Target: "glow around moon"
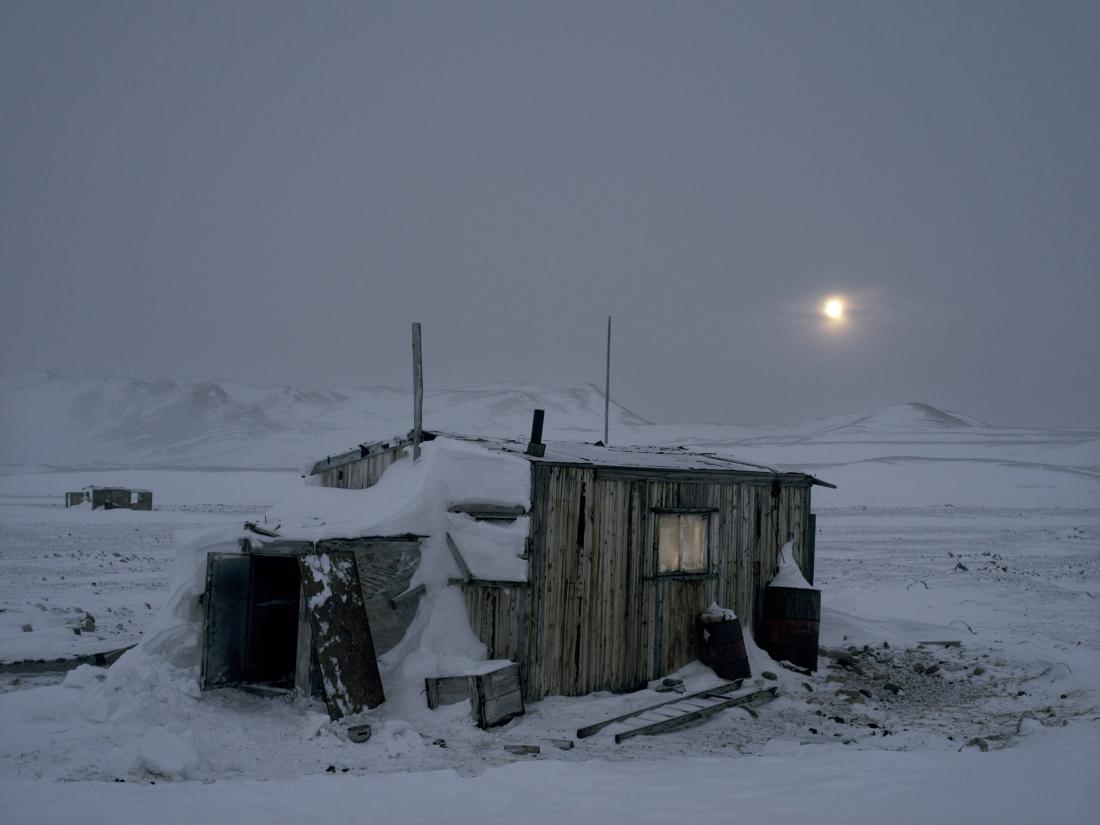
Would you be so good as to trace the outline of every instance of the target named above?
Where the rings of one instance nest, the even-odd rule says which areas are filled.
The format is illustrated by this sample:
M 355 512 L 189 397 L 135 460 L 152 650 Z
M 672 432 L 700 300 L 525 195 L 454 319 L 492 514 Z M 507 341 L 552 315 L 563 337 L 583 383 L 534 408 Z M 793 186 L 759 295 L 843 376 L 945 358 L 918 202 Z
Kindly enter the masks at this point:
M 822 310 L 825 316 L 829 319 L 838 322 L 844 320 L 844 315 L 845 307 L 842 299 L 834 297 L 827 300 L 824 304 Z

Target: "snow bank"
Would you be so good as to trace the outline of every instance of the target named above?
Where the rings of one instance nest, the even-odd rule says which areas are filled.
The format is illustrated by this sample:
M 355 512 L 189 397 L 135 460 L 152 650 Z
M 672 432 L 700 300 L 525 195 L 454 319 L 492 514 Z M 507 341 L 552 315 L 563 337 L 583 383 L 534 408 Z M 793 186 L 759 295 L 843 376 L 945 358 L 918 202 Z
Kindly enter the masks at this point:
M 447 583 L 458 571 L 444 539 L 449 529 L 460 533 L 480 574 L 526 575 L 525 562 L 517 556 L 527 529 L 526 518 L 505 526 L 478 523 L 446 512 L 451 503 L 470 499 L 508 506 L 529 507 L 529 466 L 524 459 L 492 452 L 468 443 L 439 439 L 424 445 L 421 461 L 403 460 L 392 465 L 375 487 L 359 491 L 305 487 L 267 513 L 266 525 L 279 531 L 281 539 L 317 541 L 329 538 L 421 534 L 421 561 L 411 584 L 426 586 L 417 613 L 403 640 L 379 660 L 387 701 L 371 718 L 382 726 L 378 740 L 397 755 L 420 743 L 408 730 L 407 721 L 428 712 L 423 695 L 423 679 L 428 676 L 462 673 L 485 666 L 486 649 L 471 629 L 462 592 Z M 182 537 L 163 607 L 139 644 L 108 670 L 84 666 L 71 672 L 60 687 L 28 692 L 4 711 L 84 728 L 102 726 L 103 763 L 118 774 L 185 778 L 200 764 L 202 749 L 187 721 L 197 712 L 203 614 L 200 599 L 205 587 L 208 553 L 241 553 L 240 540 L 264 541 L 241 524 Z M 202 696 L 203 702 L 224 702 L 212 696 Z
M 423 680 L 426 676 L 466 672 L 485 660 L 487 650 L 471 631 L 462 594 L 447 581 L 459 573 L 444 539 L 448 529 L 458 534 L 479 577 L 507 579 L 526 576 L 526 562 L 519 558 L 528 526 L 525 517 L 510 525 L 491 525 L 446 512 L 451 503 L 472 498 L 494 504 L 529 507 L 529 465 L 523 459 L 489 451 L 469 443 L 438 439 L 425 445 L 420 463 L 405 458 L 390 467 L 376 486 L 363 491 L 303 486 L 291 499 L 276 505 L 267 515 L 266 526 L 279 529 L 280 539 L 318 541 L 325 539 L 410 534 L 426 536 L 421 544 L 421 561 L 411 585 L 425 584 L 426 592 L 405 638 L 379 660 L 390 711 L 410 717 L 424 711 Z M 165 604 L 136 651 L 126 654 L 110 672 L 119 674 L 119 690 L 137 661 L 143 669 L 161 665 L 179 672 L 192 685 L 197 685 L 201 653 L 202 611 L 199 599 L 204 590 L 208 553 L 240 553 L 240 540 L 265 541 L 239 525 L 191 537 L 178 552 Z M 188 763 L 181 757 L 159 762 L 141 757 L 141 761 L 167 768 Z M 176 758 L 183 751 L 175 746 Z
M 518 518 L 513 522 L 496 523 L 488 521 L 479 521 L 468 515 L 457 513 L 447 513 L 447 529 L 474 578 L 498 581 L 517 582 L 528 582 L 528 564 L 524 557 L 525 541 L 529 533 L 529 517 L 525 516 Z
M 671 758 L 623 763 L 531 760 L 495 767 L 472 779 L 453 771 L 351 776 L 306 776 L 274 782 L 228 781 L 209 783 L 111 784 L 0 779 L 6 823 L 48 825 L 72 822 L 77 811 L 82 822 L 127 825 L 155 820 L 170 825 L 199 821 L 278 822 L 316 820 L 320 802 L 326 821 L 469 823 L 635 822 L 640 823 L 767 821 L 790 823 L 952 823 L 1076 823 L 1092 821 L 1100 804 L 1100 785 L 1088 778 L 1100 754 L 1100 738 L 1094 725 L 1077 728 L 1041 732 L 1018 747 L 993 753 L 916 751 L 889 752 L 803 746 L 796 754 L 728 759 Z M 386 744 L 397 750 L 407 746 L 398 728 L 385 731 Z

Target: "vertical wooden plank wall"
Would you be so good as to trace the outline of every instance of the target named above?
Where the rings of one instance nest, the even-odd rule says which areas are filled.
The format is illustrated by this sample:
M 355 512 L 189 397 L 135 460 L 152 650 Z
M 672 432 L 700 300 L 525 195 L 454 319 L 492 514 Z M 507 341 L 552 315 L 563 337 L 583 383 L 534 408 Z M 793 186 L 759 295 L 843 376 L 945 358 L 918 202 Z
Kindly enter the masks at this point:
M 507 659 L 522 663 L 527 653 L 527 635 L 530 624 L 530 588 L 519 584 L 515 586 L 483 585 L 472 581 L 462 585 L 471 626 L 478 637 L 487 647 L 489 659 Z
M 322 486 L 350 489 L 365 489 L 377 483 L 385 469 L 407 454 L 406 447 L 395 447 L 340 466 L 327 469 L 320 473 Z
M 629 691 L 696 659 L 696 616 L 713 601 L 735 608 L 750 633 L 761 610 L 757 603 L 777 566 L 778 549 L 792 530 L 798 538 L 800 563 L 805 552 L 804 528 L 809 499 L 808 485 L 783 484 L 775 497 L 770 482 L 735 480 L 728 476 L 679 478 L 667 472 L 656 478 L 641 471 L 599 469 L 533 462 L 530 558 L 530 625 L 525 654 L 525 698 L 532 701 L 548 694 L 579 695 L 599 690 Z M 657 576 L 656 509 L 710 509 L 710 575 L 702 577 Z

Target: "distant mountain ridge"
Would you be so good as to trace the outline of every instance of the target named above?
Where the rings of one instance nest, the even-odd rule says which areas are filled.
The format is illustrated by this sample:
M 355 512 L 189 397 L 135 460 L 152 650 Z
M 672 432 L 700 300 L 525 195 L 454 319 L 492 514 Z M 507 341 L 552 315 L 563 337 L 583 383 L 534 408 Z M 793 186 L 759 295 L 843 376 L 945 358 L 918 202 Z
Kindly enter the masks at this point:
M 230 466 L 297 466 L 312 456 L 340 450 L 352 444 L 409 430 L 412 422 L 412 392 L 389 388 L 338 390 L 292 385 L 231 381 L 97 377 L 59 371 L 28 371 L 0 375 L 0 408 L 5 423 L 0 438 L 0 464 Z M 528 431 L 532 409 L 547 410 L 547 437 L 586 438 L 603 427 L 603 394 L 589 382 L 563 386 L 481 383 L 429 388 L 425 394 L 425 425 L 432 428 L 475 434 L 523 435 Z M 649 423 L 612 400 L 612 426 L 634 428 Z
M 0 465 L 44 465 L 54 467 L 292 468 L 367 441 L 409 431 L 412 417 L 411 391 L 391 388 L 339 389 L 240 381 L 104 377 L 57 371 L 27 371 L 0 374 Z M 1037 444 L 1096 443 L 1100 432 L 996 427 L 960 413 L 944 411 L 922 402 L 910 402 L 783 426 L 749 426 L 733 424 L 655 424 L 611 401 L 611 442 L 619 444 L 679 445 L 781 467 L 824 466 L 891 455 L 948 457 L 1001 455 L 1006 444 L 1029 450 Z M 429 388 L 424 395 L 426 428 L 477 435 L 527 437 L 533 408 L 547 410 L 545 438 L 594 442 L 603 436 L 603 392 L 587 382 L 565 385 L 482 382 Z M 1062 461 L 1047 450 L 1042 455 Z

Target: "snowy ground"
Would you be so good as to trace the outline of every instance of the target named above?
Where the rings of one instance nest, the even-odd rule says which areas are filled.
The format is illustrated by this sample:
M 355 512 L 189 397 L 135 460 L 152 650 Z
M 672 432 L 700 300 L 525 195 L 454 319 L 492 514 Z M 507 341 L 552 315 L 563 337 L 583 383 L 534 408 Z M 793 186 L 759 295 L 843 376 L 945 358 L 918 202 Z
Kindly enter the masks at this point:
M 478 731 L 462 705 L 398 719 L 386 705 L 369 714 L 375 734 L 366 744 L 352 744 L 317 706 L 226 691 L 199 695 L 191 673 L 137 664 L 121 675 L 86 666 L 68 674 L 7 671 L 0 676 L 0 790 L 8 822 L 107 821 L 172 821 L 171 816 L 226 821 L 301 821 L 323 793 L 327 819 L 352 813 L 371 821 L 725 821 L 763 814 L 779 821 L 922 821 L 1081 822 L 1100 810 L 1100 700 L 1100 509 L 1001 509 L 988 501 L 976 507 L 829 507 L 819 502 L 816 584 L 823 589 L 822 666 L 811 678 L 783 669 L 754 650 L 754 673 L 774 671 L 782 697 L 756 711 L 729 710 L 693 728 L 615 745 L 609 731 L 562 751 L 553 740 L 572 739 L 577 727 L 665 698 L 658 693 L 545 700 L 497 732 Z M 296 474 L 157 471 L 160 497 L 154 513 L 66 511 L 55 496 L 76 479 L 58 472 L 0 478 L 0 661 L 68 656 L 125 645 L 139 637 L 161 605 L 179 534 L 261 518 L 267 504 L 302 481 Z M 708 686 L 714 675 L 697 664 L 683 671 L 689 689 Z M 539 744 L 538 756 L 515 756 L 504 744 Z M 962 646 L 919 645 L 948 639 Z

